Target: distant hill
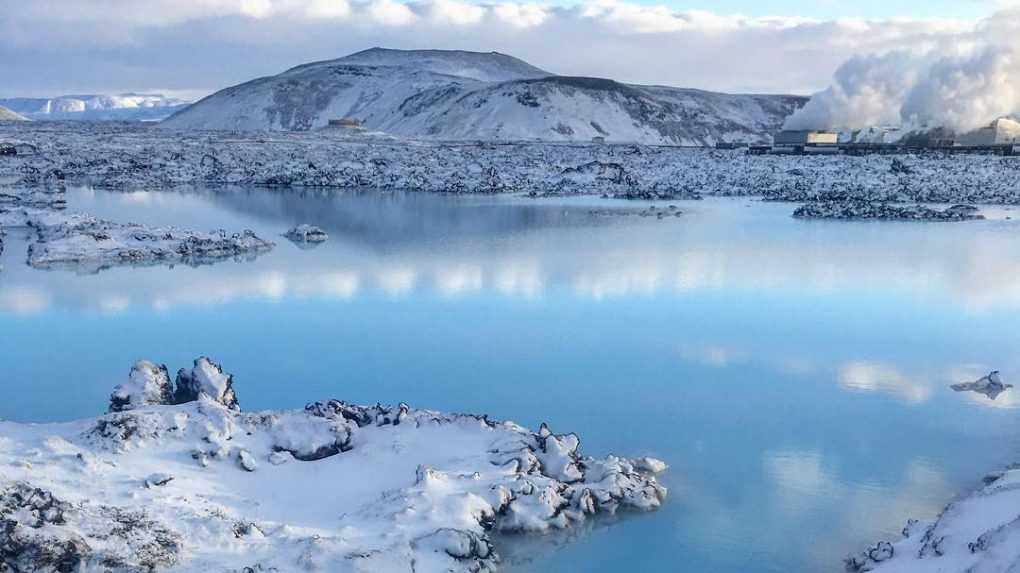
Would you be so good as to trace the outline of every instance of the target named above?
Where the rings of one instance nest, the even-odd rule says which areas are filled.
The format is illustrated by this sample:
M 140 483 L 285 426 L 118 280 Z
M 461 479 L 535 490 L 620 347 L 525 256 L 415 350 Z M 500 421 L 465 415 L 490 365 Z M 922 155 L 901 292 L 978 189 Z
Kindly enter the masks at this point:
M 806 98 L 778 95 L 733 95 L 669 87 L 629 85 L 607 79 L 557 76 L 506 54 L 431 50 L 406 51 L 375 48 L 342 58 L 299 66 L 278 74 L 224 89 L 176 113 L 161 125 L 169 128 L 239 130 L 308 130 L 325 126 L 330 119 L 349 118 L 360 120 L 365 128 L 401 136 L 443 139 L 589 141 L 598 136 L 610 141 L 656 144 L 708 145 L 720 142 L 767 142 L 786 117 L 805 102 Z
M 0 106 L 0 121 L 26 121 L 25 117 L 12 111 L 6 107 Z
M 186 101 L 157 94 L 129 94 L 114 95 L 69 95 L 52 98 L 0 98 L 0 105 L 31 119 L 40 120 L 112 120 L 135 121 L 157 121 L 162 120 L 188 105 Z

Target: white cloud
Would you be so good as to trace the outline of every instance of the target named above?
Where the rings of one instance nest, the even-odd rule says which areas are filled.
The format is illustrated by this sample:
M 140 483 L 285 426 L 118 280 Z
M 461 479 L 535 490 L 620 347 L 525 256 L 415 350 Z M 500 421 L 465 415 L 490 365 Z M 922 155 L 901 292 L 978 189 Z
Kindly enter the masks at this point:
M 376 0 L 368 5 L 366 9 L 372 20 L 381 24 L 388 26 L 407 26 L 417 20 L 417 16 L 406 4 L 393 0 Z
M 308 0 L 304 8 L 305 14 L 309 17 L 313 18 L 334 19 L 343 19 L 348 17 L 351 12 L 351 8 L 347 0 Z
M 494 15 L 500 20 L 512 26 L 520 28 L 529 28 L 541 25 L 546 21 L 549 15 L 546 9 L 540 5 L 534 4 L 502 3 L 493 8 Z
M 931 389 L 928 384 L 912 376 L 905 375 L 893 366 L 879 363 L 863 361 L 845 363 L 839 370 L 839 383 L 844 387 L 851 390 L 868 392 L 883 391 L 892 393 L 911 403 L 919 403 L 927 401 L 930 397 Z
M 679 11 L 663 3 L 644 4 L 635 0 L 583 0 L 577 5 L 556 5 L 498 0 L 487 4 L 457 0 L 152 0 L 36 0 L 0 14 L 0 53 L 5 61 L 3 95 L 35 94 L 116 89 L 213 90 L 279 71 L 304 62 L 338 57 L 373 46 L 401 48 L 450 48 L 509 53 L 556 73 L 608 77 L 624 81 L 686 86 L 729 91 L 810 93 L 826 85 L 839 64 L 856 54 L 882 54 L 896 49 L 918 54 L 973 43 L 986 36 L 1009 37 L 1013 30 L 1002 17 L 984 20 L 910 19 L 825 21 L 782 15 L 759 17 L 703 11 Z M 344 21 L 343 33 L 338 33 L 337 22 Z
M 485 8 L 477 5 L 456 0 L 433 0 L 431 3 L 430 12 L 432 20 L 438 23 L 445 24 L 451 24 L 459 26 L 467 26 L 480 23 L 485 15 Z

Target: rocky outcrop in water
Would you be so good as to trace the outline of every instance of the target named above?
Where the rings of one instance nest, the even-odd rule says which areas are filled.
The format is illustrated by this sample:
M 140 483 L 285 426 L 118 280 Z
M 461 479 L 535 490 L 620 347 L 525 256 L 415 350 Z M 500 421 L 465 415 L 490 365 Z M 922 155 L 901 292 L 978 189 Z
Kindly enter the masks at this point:
M 944 222 L 978 220 L 984 218 L 976 207 L 965 205 L 957 205 L 944 209 L 940 209 L 919 205 L 902 205 L 855 199 L 838 201 L 826 201 L 806 204 L 795 210 L 794 217 L 812 219 L 915 221 L 931 221 Z
M 28 225 L 36 230 L 36 240 L 29 247 L 27 264 L 39 268 L 64 268 L 94 272 L 111 266 L 126 265 L 184 264 L 193 266 L 212 263 L 222 260 L 252 258 L 271 249 L 275 244 L 260 238 L 249 230 L 231 234 L 219 229 L 206 233 L 179 229 L 172 227 L 149 227 L 144 225 L 115 223 L 80 214 L 62 215 L 47 213 L 39 216 L 29 216 Z
M 240 412 L 232 377 L 207 358 L 201 358 L 179 375 L 172 401 L 165 367 L 142 360 L 111 396 L 111 412 L 98 418 L 70 423 L 26 425 L 0 422 L 0 570 L 59 572 L 106 567 L 112 571 L 307 571 L 356 572 L 407 570 L 464 573 L 494 570 L 500 562 L 493 532 L 543 532 L 571 527 L 595 516 L 623 510 L 651 511 L 661 506 L 667 493 L 652 474 L 666 468 L 660 460 L 583 456 L 576 434 L 555 434 L 544 424 L 537 432 L 482 416 L 443 413 L 406 406 L 361 406 L 335 400 L 312 403 L 302 410 Z
M 328 234 L 319 227 L 307 224 L 300 224 L 287 231 L 284 235 L 293 242 L 300 244 L 315 244 L 323 242 L 328 239 Z
M 955 384 L 950 387 L 955 391 L 960 392 L 968 391 L 982 394 L 994 401 L 1000 394 L 1013 387 L 1013 384 L 1006 384 L 1002 382 L 999 371 L 992 371 L 991 373 L 973 382 Z

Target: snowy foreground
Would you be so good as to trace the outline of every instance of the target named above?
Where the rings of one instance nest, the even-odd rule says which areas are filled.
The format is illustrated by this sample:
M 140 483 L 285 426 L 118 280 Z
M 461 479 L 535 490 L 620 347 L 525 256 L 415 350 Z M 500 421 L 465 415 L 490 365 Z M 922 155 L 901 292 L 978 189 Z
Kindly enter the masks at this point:
M 868 571 L 887 573 L 1004 573 L 1017 570 L 1020 565 L 1020 469 L 1011 469 L 1000 474 L 988 476 L 984 488 L 947 506 L 933 523 L 927 524 L 911 520 L 903 530 L 904 539 L 896 543 L 881 542 L 858 555 L 853 555 L 846 560 L 846 570 L 853 573 Z
M 344 136 L 330 130 L 295 133 L 245 133 L 181 131 L 142 125 L 44 122 L 12 122 L 0 125 L 0 143 L 17 144 L 19 155 L 0 157 L 0 185 L 25 187 L 80 182 L 107 188 L 163 189 L 183 185 L 239 185 L 393 189 L 464 193 L 601 194 L 637 199 L 682 199 L 710 195 L 745 195 L 800 202 L 855 199 L 899 202 L 1020 204 L 1020 158 L 984 155 L 864 156 L 758 156 L 736 151 L 653 146 L 531 143 L 448 143 Z
M 59 424 L 0 423 L 0 570 L 17 572 L 98 571 L 253 572 L 257 571 L 472 572 L 494 570 L 500 561 L 490 535 L 498 531 L 539 533 L 568 527 L 599 514 L 659 508 L 667 493 L 651 474 L 665 470 L 665 463 L 652 459 L 593 458 L 580 455 L 578 436 L 553 434 L 543 425 L 538 432 L 479 416 L 441 413 L 407 407 L 357 406 L 334 400 L 309 404 L 304 410 L 241 412 L 231 376 L 209 360 L 201 357 L 172 384 L 166 368 L 143 360 L 133 367 L 128 382 L 114 389 L 109 413 L 97 418 Z

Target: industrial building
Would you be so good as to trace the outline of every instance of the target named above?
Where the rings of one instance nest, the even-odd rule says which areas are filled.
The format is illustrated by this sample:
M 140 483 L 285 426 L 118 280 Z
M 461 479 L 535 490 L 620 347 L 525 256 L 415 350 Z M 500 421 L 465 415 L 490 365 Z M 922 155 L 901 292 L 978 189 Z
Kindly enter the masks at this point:
M 361 128 L 362 124 L 361 121 L 355 118 L 345 117 L 344 118 L 334 119 L 330 119 L 328 122 L 329 127 L 338 127 L 352 129 L 356 129 Z
M 792 153 L 796 154 L 807 153 L 831 153 L 838 152 L 839 134 L 835 132 L 808 130 L 785 130 L 773 135 L 773 153 Z
M 999 145 L 1020 144 L 1020 122 L 1005 118 L 1000 118 L 987 126 L 960 136 L 956 139 L 959 145 L 970 146 L 984 146 Z

